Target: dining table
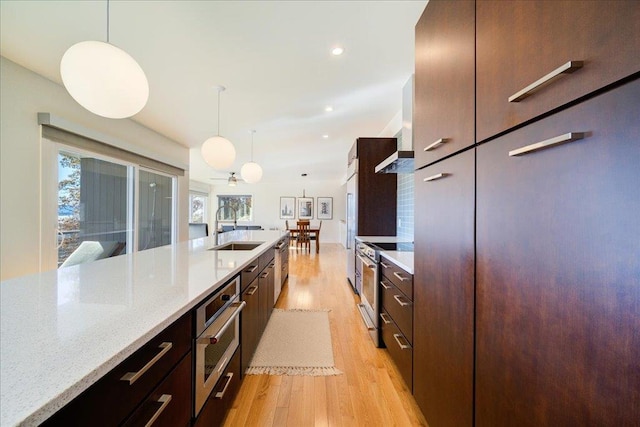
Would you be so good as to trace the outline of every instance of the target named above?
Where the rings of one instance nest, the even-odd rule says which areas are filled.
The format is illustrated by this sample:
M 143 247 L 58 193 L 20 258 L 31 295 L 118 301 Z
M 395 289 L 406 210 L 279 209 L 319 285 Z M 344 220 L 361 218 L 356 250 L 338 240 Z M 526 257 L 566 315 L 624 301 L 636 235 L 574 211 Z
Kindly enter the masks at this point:
M 313 239 L 313 237 L 315 237 L 316 247 L 316 253 L 319 253 L 320 249 L 320 233 L 321 227 L 318 225 L 310 225 L 309 230 L 308 230 Z M 290 233 L 292 238 L 296 238 L 295 237 L 298 231 L 298 227 L 296 226 L 290 226 L 287 228 Z

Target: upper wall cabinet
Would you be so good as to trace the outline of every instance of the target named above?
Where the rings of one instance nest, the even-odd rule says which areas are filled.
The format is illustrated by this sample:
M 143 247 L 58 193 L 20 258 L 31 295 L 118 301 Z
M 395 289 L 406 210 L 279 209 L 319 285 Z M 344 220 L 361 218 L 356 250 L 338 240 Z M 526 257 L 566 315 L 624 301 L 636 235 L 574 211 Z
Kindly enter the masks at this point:
M 474 112 L 475 10 L 475 1 L 448 1 L 430 0 L 416 26 L 415 35 L 415 78 L 414 135 L 415 167 L 419 168 L 474 144 Z
M 614 82 L 640 71 L 640 7 L 637 0 L 599 1 L 506 1 L 478 0 L 476 17 L 477 37 L 477 142 L 482 141 Z

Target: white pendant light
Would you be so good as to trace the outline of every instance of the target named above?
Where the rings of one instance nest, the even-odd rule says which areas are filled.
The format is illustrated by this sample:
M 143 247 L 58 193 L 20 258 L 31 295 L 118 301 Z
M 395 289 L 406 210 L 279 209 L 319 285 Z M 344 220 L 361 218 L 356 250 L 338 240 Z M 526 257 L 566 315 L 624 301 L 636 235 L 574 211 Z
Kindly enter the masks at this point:
M 233 163 L 235 161 L 236 153 L 234 146 L 229 140 L 221 136 L 219 131 L 220 125 L 220 93 L 226 89 L 222 86 L 218 86 L 214 88 L 218 91 L 218 131 L 216 136 L 207 139 L 203 144 L 201 148 L 201 153 L 206 163 L 214 169 L 225 169 L 230 167 Z
M 251 184 L 259 182 L 261 180 L 263 173 L 262 167 L 253 161 L 253 135 L 255 132 L 255 130 L 250 131 L 252 135 L 251 146 L 251 161 L 244 164 L 241 169 L 241 175 L 244 181 Z
M 61 78 L 66 89 L 76 102 L 93 113 L 103 117 L 117 119 L 130 117 L 138 113 L 146 104 L 149 94 L 149 86 L 145 73 L 139 65 L 131 56 L 121 49 L 109 43 L 109 1 L 107 1 L 107 41 L 85 41 L 75 44 L 68 49 L 63 56 L 60 65 Z

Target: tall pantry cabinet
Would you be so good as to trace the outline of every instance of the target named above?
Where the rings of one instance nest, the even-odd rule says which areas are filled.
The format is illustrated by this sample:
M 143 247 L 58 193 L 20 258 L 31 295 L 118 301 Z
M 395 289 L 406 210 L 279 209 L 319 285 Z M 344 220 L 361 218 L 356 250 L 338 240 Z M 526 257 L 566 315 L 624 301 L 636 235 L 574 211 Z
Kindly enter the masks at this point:
M 640 200 L 640 8 L 636 1 L 474 1 L 475 119 L 463 125 L 475 127 L 475 139 L 439 156 L 416 158 L 416 212 L 414 298 L 414 394 L 430 426 L 637 425 L 640 415 Z M 462 101 L 469 91 L 450 91 L 448 97 L 438 97 L 432 87 L 452 85 L 433 72 L 436 66 L 428 62 L 444 49 L 460 64 L 469 45 L 461 42 L 466 31 L 450 22 L 438 29 L 436 24 L 452 14 L 467 15 L 469 3 L 430 0 L 416 29 L 416 87 L 414 131 L 416 147 L 433 142 L 430 133 L 445 121 L 437 115 L 457 108 L 465 116 Z M 449 72 L 448 78 L 459 79 L 458 87 L 469 87 L 466 78 Z M 441 30 L 441 40 L 432 34 Z

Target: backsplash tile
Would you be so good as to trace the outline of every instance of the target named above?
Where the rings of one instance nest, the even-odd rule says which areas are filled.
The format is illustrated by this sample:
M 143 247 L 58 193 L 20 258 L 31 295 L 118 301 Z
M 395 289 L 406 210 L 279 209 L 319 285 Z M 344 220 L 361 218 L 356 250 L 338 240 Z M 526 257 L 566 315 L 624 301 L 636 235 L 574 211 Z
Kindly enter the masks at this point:
M 414 174 L 398 174 L 397 201 L 397 228 L 396 232 L 398 237 L 412 241 L 414 236 Z

